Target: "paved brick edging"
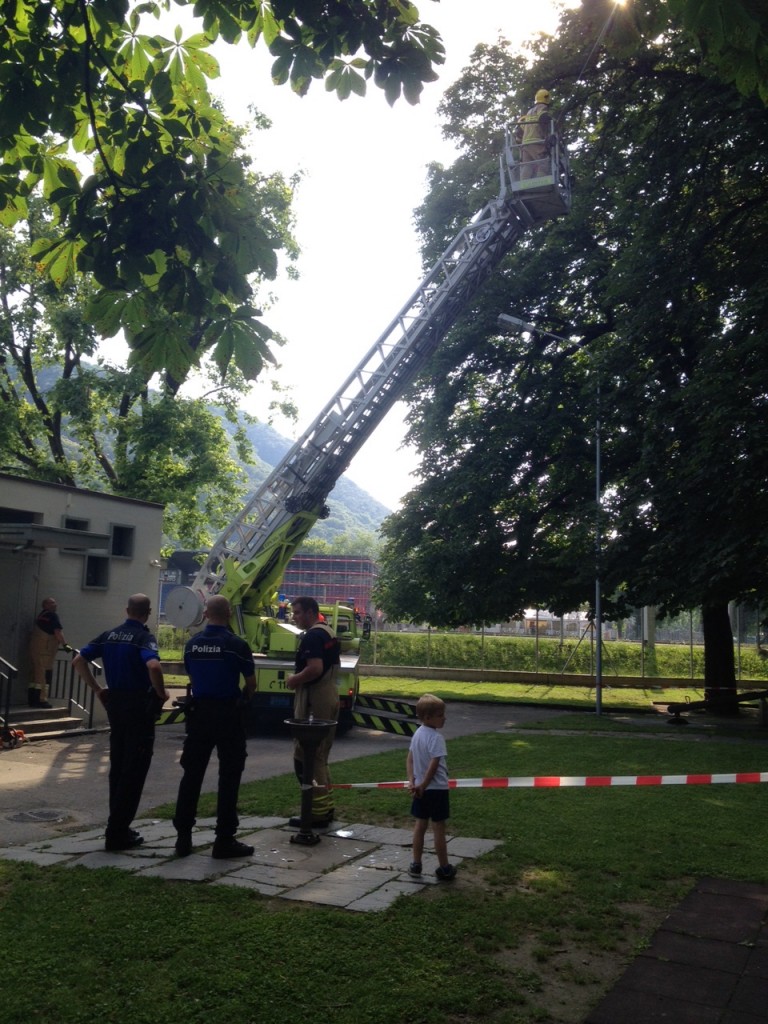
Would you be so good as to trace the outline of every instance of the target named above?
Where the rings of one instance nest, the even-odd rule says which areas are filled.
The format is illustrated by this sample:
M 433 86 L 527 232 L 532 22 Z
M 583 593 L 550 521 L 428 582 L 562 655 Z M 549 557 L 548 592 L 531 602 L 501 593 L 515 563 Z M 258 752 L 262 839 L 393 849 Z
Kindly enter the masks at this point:
M 288 829 L 286 818 L 243 817 L 237 837 L 255 846 L 254 857 L 230 861 L 214 860 L 209 854 L 214 838 L 215 819 L 202 820 L 193 834 L 195 852 L 185 859 L 174 856 L 176 833 L 170 821 L 145 820 L 134 823 L 145 838 L 144 844 L 130 851 L 105 853 L 103 828 L 0 850 L 0 858 L 31 862 L 43 866 L 55 864 L 89 868 L 112 867 L 126 870 L 143 877 L 158 877 L 171 880 L 236 886 L 273 897 L 364 912 L 381 910 L 391 905 L 399 896 L 413 895 L 428 885 L 440 885 L 434 875 L 438 860 L 428 847 L 424 862 L 424 874 L 419 880 L 408 876 L 412 830 L 357 824 L 336 823 L 333 830 L 322 833 L 321 843 L 308 847 L 289 842 L 296 829 Z M 450 836 L 448 843 L 449 855 L 453 864 L 485 854 L 499 845 L 499 841 Z

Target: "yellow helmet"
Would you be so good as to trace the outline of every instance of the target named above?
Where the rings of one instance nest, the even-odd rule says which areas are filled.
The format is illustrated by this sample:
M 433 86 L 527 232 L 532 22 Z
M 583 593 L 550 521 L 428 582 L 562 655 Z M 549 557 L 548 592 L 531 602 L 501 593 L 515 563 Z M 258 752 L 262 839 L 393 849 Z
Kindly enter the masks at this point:
M 535 95 L 535 102 L 549 104 L 550 102 L 550 94 L 549 90 L 545 89 L 539 89 Z

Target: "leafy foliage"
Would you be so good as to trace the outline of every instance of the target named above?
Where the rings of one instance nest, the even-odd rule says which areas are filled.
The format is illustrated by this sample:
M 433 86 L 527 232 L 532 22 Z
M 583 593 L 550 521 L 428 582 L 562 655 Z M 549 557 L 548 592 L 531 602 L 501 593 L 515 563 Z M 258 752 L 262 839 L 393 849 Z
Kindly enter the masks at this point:
M 762 525 L 768 512 L 768 492 L 764 469 L 766 380 L 766 307 L 768 203 L 763 185 L 768 164 L 766 109 L 716 80 L 684 31 L 671 27 L 661 38 L 654 32 L 665 5 L 650 0 L 627 13 L 616 10 L 613 30 L 583 73 L 584 43 L 609 12 L 609 4 L 593 3 L 564 16 L 559 37 L 540 46 L 531 70 L 495 48 L 479 47 L 471 69 L 447 94 L 443 110 L 453 133 L 466 132 L 466 112 L 482 86 L 497 133 L 521 108 L 534 83 L 546 84 L 569 98 L 562 116 L 572 144 L 575 198 L 571 216 L 520 244 L 438 356 L 414 397 L 411 438 L 423 452 L 422 483 L 387 525 L 381 601 L 392 616 L 427 620 L 436 625 L 499 621 L 527 602 L 560 609 L 590 600 L 598 570 L 610 615 L 626 604 L 657 604 L 667 611 L 698 605 L 714 610 L 704 628 L 723 650 L 732 645 L 724 604 L 764 593 L 768 579 L 768 545 Z M 420 212 L 428 259 L 468 211 L 462 183 L 474 175 L 481 189 L 492 187 L 487 123 L 450 170 L 433 169 L 431 192 Z M 553 330 L 520 342 L 498 336 L 497 313 L 509 307 Z M 599 419 L 602 445 L 601 553 L 595 561 L 594 435 Z M 733 680 L 732 657 L 714 672 L 721 686 Z
M 407 0 L 341 0 L 321 5 L 295 0 L 197 0 L 193 10 L 202 30 L 185 38 L 178 27 L 171 37 L 144 31 L 149 20 L 171 10 L 171 1 L 87 0 L 3 0 L 0 28 L 0 224 L 10 227 L 28 217 L 30 200 L 40 188 L 56 217 L 49 233 L 33 242 L 38 266 L 58 288 L 72 282 L 77 272 L 92 275 L 95 285 L 87 317 L 99 333 L 109 337 L 122 329 L 132 349 L 131 365 L 148 377 L 163 370 L 177 387 L 208 351 L 223 374 L 231 364 L 251 380 L 270 358 L 268 343 L 272 335 L 254 301 L 254 287 L 275 277 L 278 251 L 296 252 L 287 232 L 290 193 L 281 179 L 255 175 L 243 151 L 241 134 L 209 96 L 208 84 L 220 71 L 208 48 L 214 40 L 265 42 L 274 57 L 273 77 L 303 95 L 317 77 L 341 97 L 365 92 L 365 80 L 371 77 L 393 103 L 400 95 L 416 103 L 424 82 L 436 78 L 432 65 L 444 59 L 439 38 Z M 176 6 L 193 7 L 191 0 L 176 0 Z
M 210 531 L 223 527 L 239 504 L 246 480 L 239 463 L 251 458 L 242 430 L 233 429 L 233 439 L 205 401 L 151 390 L 141 370 L 116 367 L 95 356 L 96 338 L 86 312 L 91 289 L 81 278 L 59 290 L 43 277 L 29 256 L 29 247 L 22 235 L 0 228 L 0 459 L 3 470 L 35 479 L 93 488 L 166 505 L 165 533 L 175 540 L 196 548 L 210 539 Z M 233 415 L 234 394 L 219 393 L 222 416 Z M 45 223 L 37 209 L 32 225 Z
M 745 95 L 758 94 L 764 103 L 768 103 L 768 28 L 766 24 L 765 9 L 759 0 L 669 0 L 669 6 L 674 15 L 680 18 L 683 26 L 695 36 L 707 57 L 715 66 L 720 77 L 733 84 Z

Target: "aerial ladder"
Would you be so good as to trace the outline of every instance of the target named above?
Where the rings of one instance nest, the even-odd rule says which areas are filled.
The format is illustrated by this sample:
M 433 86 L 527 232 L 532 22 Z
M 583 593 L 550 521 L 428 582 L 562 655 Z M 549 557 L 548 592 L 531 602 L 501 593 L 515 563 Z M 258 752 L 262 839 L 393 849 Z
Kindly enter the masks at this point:
M 216 593 L 227 597 L 233 608 L 232 628 L 248 641 L 256 657 L 258 689 L 253 701 L 265 713 L 283 714 L 290 705 L 291 695 L 282 682 L 291 666 L 300 631 L 276 615 L 275 594 L 289 561 L 317 520 L 328 517 L 327 497 L 363 444 L 421 371 L 468 303 L 524 233 L 569 212 L 571 200 L 567 152 L 555 130 L 548 138 L 546 159 L 522 162 L 523 148 L 515 139 L 514 128 L 507 130 L 499 164 L 499 193 L 455 237 L 408 300 L 332 398 L 215 542 L 190 587 L 174 587 L 166 597 L 166 618 L 179 629 L 200 624 L 207 597 Z M 353 609 L 336 609 L 332 621 L 342 643 L 342 671 L 339 678 L 342 714 L 349 723 L 357 685 L 358 636 Z

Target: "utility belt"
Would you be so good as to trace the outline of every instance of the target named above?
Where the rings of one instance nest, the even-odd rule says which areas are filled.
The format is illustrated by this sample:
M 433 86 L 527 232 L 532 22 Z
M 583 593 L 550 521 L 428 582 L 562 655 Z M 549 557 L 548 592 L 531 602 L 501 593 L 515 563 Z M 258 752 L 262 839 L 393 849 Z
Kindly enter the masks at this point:
M 192 696 L 185 699 L 185 708 L 192 711 L 195 707 L 202 706 L 214 707 L 237 706 L 241 699 L 241 696 L 224 698 L 212 697 L 198 697 Z
M 112 688 L 108 686 L 105 697 L 107 712 L 120 707 L 128 708 L 142 707 L 148 715 L 158 718 L 163 706 L 163 700 L 152 687 L 149 691 L 141 690 Z

